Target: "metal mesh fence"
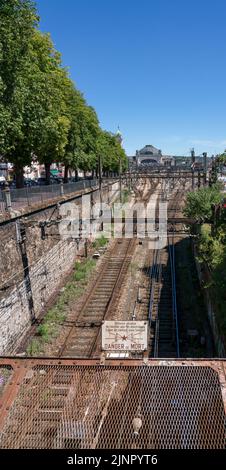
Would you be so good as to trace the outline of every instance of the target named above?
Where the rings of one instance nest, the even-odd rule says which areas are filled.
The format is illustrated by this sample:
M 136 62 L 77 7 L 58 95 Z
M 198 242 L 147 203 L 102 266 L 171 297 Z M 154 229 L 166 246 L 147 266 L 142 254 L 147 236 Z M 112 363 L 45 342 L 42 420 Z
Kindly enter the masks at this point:
M 84 189 L 85 189 L 86 186 L 88 182 L 89 185 L 89 181 L 79 181 L 76 183 L 68 183 L 64 185 L 64 193 L 67 194 Z
M 50 184 L 52 185 L 47 185 L 32 187 L 27 187 L 19 189 L 10 189 L 11 201 L 13 210 L 19 210 L 22 208 L 36 204 L 41 203 L 47 200 L 56 198 L 61 196 L 61 184 Z M 65 195 L 79 191 L 83 189 L 96 187 L 97 183 L 97 180 L 82 180 L 77 182 L 71 183 L 67 183 L 63 185 L 63 193 Z M 0 190 L 0 213 L 4 213 L 6 208 L 5 204 L 5 200 L 4 191 Z
M 118 365 L 82 365 L 58 364 L 52 365 L 40 360 L 27 363 L 21 361 L 21 367 L 16 367 L 15 378 L 8 387 L 11 401 L 2 406 L 0 416 L 0 448 L 54 448 L 145 449 L 221 449 L 225 447 L 224 410 L 218 374 L 211 367 L 195 366 L 158 366 L 142 365 L 134 366 Z

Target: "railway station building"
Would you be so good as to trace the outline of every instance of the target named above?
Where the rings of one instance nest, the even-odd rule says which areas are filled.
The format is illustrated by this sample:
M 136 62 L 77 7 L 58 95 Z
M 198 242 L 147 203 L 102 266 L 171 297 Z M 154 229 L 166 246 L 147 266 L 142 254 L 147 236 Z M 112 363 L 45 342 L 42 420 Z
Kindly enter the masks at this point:
M 175 159 L 173 156 L 167 155 L 163 155 L 161 150 L 153 146 L 154 145 L 149 145 L 145 145 L 142 149 L 138 150 L 136 150 L 136 155 L 134 156 L 128 157 L 131 164 L 132 163 L 137 165 L 135 166 L 157 166 L 155 165 L 171 166 L 175 165 Z

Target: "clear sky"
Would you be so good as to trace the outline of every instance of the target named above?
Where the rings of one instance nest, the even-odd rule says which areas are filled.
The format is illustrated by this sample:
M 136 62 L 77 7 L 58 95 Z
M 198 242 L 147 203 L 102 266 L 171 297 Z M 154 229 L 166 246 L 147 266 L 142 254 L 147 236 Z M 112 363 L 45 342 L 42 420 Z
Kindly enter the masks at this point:
M 72 79 L 83 93 L 88 103 L 96 109 L 101 126 L 105 129 L 115 132 L 119 124 L 124 139 L 124 148 L 129 156 L 146 144 L 151 144 L 168 154 L 186 155 L 193 146 L 197 155 L 205 151 L 209 154 L 222 152 L 226 146 L 226 0 L 36 0 L 41 22 L 41 31 L 50 32 L 56 48 L 62 53 L 64 65 L 69 66 Z

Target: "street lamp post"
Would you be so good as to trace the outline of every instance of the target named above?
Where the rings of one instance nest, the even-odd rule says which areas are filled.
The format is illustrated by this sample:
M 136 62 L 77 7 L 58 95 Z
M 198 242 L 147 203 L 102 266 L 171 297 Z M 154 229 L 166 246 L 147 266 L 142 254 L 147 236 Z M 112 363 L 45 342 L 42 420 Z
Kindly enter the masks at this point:
M 119 161 L 119 173 L 120 189 L 120 203 L 122 203 L 122 165 L 121 154 L 120 152 Z M 118 130 L 116 134 L 117 141 L 118 141 L 121 146 L 122 144 L 122 135 L 118 126 Z
M 204 185 L 206 185 L 207 179 L 207 152 L 203 152 L 203 161 L 204 177 Z
M 119 170 L 120 186 L 120 203 L 122 203 L 122 164 L 121 159 L 121 155 L 120 153 L 119 164 Z
M 100 208 L 99 217 L 102 217 L 103 213 L 102 198 L 102 166 L 101 157 L 99 153 L 98 160 L 98 169 L 99 185 L 100 203 Z M 103 229 L 103 222 L 101 222 L 100 229 L 101 232 Z

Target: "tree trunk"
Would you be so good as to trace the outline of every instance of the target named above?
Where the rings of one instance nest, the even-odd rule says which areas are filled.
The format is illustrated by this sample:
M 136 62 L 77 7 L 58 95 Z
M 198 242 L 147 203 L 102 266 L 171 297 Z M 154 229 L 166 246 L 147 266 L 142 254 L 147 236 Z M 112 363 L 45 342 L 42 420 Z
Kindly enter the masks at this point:
M 64 174 L 64 183 L 68 183 L 68 178 L 69 166 L 67 165 L 65 165 Z
M 23 188 L 24 186 L 24 180 L 23 167 L 15 166 L 15 170 L 16 184 L 16 188 Z
M 94 179 L 94 170 L 92 170 L 92 179 Z
M 48 186 L 50 183 L 50 168 L 51 164 L 49 163 L 45 163 L 45 168 L 46 178 L 46 182 Z
M 75 169 L 75 181 L 79 180 L 78 179 L 78 169 Z
M 84 171 L 84 179 L 86 179 L 86 171 Z

